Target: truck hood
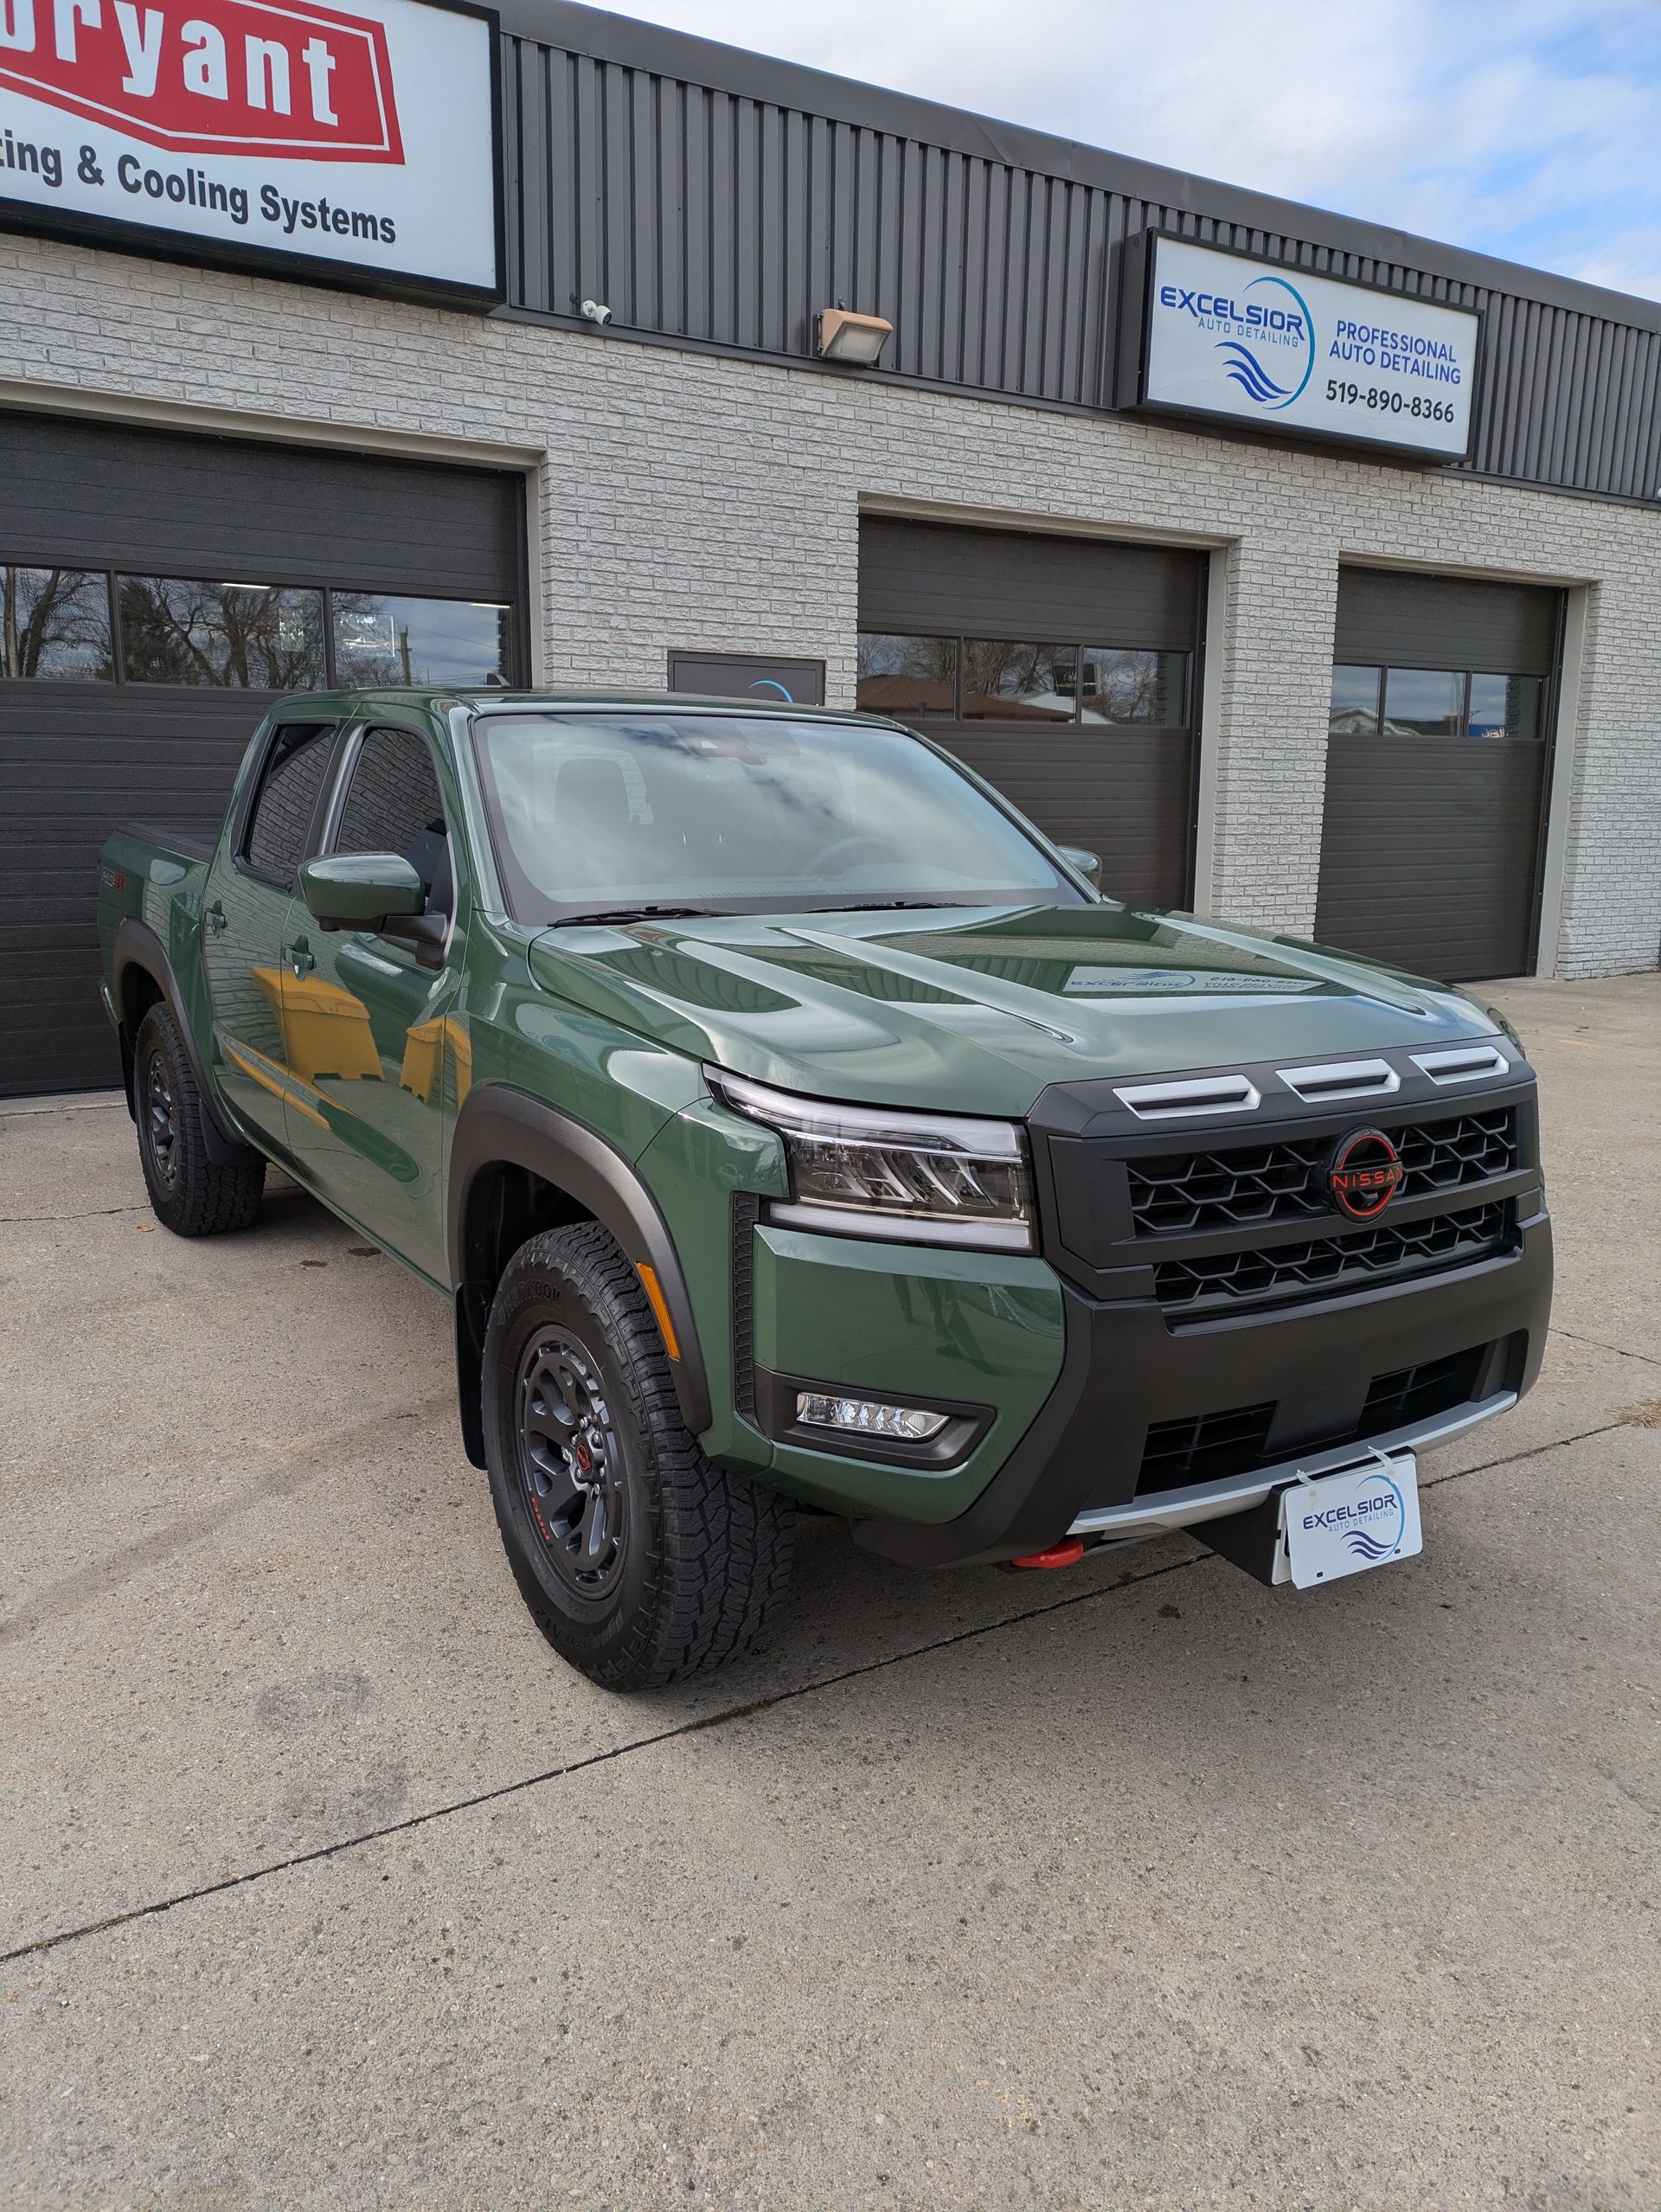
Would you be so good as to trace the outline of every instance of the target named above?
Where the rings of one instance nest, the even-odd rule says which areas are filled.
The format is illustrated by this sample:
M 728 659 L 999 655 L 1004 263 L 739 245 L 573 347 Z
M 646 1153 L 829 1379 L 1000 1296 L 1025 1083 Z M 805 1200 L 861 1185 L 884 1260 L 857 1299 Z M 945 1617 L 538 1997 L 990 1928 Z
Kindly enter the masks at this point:
M 1104 905 L 792 914 L 552 928 L 532 939 L 526 956 L 535 984 L 561 999 L 696 1057 L 779 1087 L 828 1097 L 1012 1116 L 1023 1115 L 1049 1083 L 1199 1070 L 1279 1058 L 1327 1056 L 1494 1035 L 1496 1022 L 1459 992 L 1292 940 L 1254 936 L 1183 916 Z

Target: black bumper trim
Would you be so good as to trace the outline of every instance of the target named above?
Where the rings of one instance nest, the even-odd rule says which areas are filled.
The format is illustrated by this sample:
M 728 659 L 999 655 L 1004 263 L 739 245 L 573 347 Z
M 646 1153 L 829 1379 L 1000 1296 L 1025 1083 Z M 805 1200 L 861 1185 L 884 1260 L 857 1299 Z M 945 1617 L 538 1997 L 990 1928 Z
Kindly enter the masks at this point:
M 1357 1418 L 1372 1378 L 1470 1347 L 1522 1340 L 1521 1362 L 1505 1383 L 1520 1395 L 1532 1385 L 1542 1356 L 1551 1292 L 1551 1227 L 1543 1211 L 1522 1225 L 1522 1250 L 1433 1279 L 1381 1287 L 1295 1310 L 1239 1316 L 1173 1331 L 1153 1300 L 1092 1300 L 1062 1278 L 1067 1340 L 1061 1376 L 1032 1425 L 972 1506 L 953 1522 L 929 1524 L 863 1519 L 853 1523 L 856 1540 L 875 1552 L 921 1568 L 997 1562 L 1041 1550 L 1061 1539 L 1084 1510 L 1134 1497 L 1147 1429 L 1153 1420 L 1227 1408 L 1246 1400 L 1274 1397 L 1282 1403 L 1274 1440 L 1290 1449 L 1339 1433 Z M 1485 1373 L 1476 1386 L 1484 1396 L 1496 1385 Z

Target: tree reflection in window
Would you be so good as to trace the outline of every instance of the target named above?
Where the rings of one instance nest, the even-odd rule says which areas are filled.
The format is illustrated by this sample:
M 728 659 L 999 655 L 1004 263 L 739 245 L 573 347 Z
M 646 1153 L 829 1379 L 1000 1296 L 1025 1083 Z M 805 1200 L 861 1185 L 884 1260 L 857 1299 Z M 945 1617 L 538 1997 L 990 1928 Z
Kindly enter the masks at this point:
M 108 681 L 113 675 L 106 574 L 78 569 L 0 564 L 0 674 L 10 678 Z
M 857 705 L 862 711 L 913 718 L 932 715 L 955 717 L 957 707 L 958 642 L 956 638 L 890 633 L 860 632 L 857 640 Z
M 1077 657 L 1074 647 L 983 639 L 964 640 L 963 719 L 969 720 L 1026 721 L 1030 720 L 1071 721 L 1076 714 Z
M 1081 656 L 1081 720 L 1087 723 L 1136 724 L 1178 728 L 1185 722 L 1187 654 L 1180 652 L 1085 645 Z
M 323 599 L 320 591 L 243 583 L 123 576 L 118 583 L 125 675 L 129 682 L 286 691 L 317 688 L 326 681 Z

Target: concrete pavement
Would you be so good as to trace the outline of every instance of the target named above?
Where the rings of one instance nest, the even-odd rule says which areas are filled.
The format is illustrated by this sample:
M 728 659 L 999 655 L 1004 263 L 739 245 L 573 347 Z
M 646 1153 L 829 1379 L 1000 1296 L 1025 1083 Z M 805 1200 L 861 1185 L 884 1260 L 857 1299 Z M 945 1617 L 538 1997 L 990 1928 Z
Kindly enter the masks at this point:
M 772 1651 L 707 1684 L 625 1704 L 569 1675 L 528 1625 L 453 1426 L 446 1316 L 431 1294 L 285 1186 L 248 1236 L 186 1246 L 152 1228 L 119 1105 L 0 1112 L 0 1318 L 6 1364 L 0 1581 L 0 2190 L 17 2207 L 927 2206 L 1390 2207 L 1508 2203 L 1571 2212 L 1658 2206 L 1656 1876 L 1661 1779 L 1655 1756 L 1661 1180 L 1661 989 L 1653 977 L 1499 992 L 1541 1068 L 1562 1283 L 1546 1375 L 1522 1409 L 1427 1460 L 1423 1559 L 1303 1598 L 1267 1593 L 1186 1539 L 1142 1548 L 1052 1577 L 914 1576 L 855 1551 L 834 1524 L 808 1523 L 791 1612 Z

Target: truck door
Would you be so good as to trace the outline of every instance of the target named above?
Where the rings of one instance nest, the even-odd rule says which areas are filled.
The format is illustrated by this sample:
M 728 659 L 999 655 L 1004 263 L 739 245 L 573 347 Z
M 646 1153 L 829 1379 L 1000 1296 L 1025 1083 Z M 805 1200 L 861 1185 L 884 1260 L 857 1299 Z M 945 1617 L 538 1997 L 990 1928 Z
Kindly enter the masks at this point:
M 351 928 L 324 931 L 296 895 L 284 932 L 285 1047 L 295 1092 L 290 1105 L 290 1144 L 300 1171 L 320 1196 L 437 1281 L 447 1281 L 442 1175 L 446 1116 L 465 1096 L 471 1069 L 468 1038 L 459 1009 L 459 947 L 452 942 L 455 892 L 451 834 L 428 740 L 408 729 L 373 727 L 349 744 L 337 827 L 317 849 L 337 853 L 397 853 L 415 866 L 427 892 L 425 932 Z
M 313 823 L 333 751 L 334 724 L 311 722 L 281 724 L 272 734 L 258 770 L 251 802 L 221 839 L 206 882 L 202 920 L 203 962 L 211 1005 L 214 1074 L 226 1100 L 242 1121 L 279 1150 L 287 1151 L 290 1130 L 282 1012 L 283 974 L 279 954 L 298 862 L 310 848 Z

